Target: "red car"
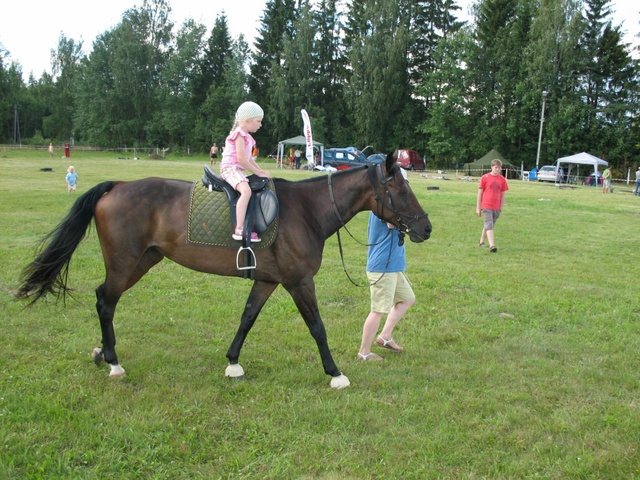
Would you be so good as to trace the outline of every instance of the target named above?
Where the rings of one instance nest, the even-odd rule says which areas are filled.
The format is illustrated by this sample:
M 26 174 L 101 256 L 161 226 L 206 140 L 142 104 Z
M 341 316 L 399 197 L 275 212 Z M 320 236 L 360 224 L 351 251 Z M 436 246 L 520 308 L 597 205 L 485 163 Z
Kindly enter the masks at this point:
M 425 170 L 425 163 L 417 151 L 410 150 L 404 149 L 399 149 L 398 152 L 398 158 L 396 163 L 403 168 L 409 170 Z

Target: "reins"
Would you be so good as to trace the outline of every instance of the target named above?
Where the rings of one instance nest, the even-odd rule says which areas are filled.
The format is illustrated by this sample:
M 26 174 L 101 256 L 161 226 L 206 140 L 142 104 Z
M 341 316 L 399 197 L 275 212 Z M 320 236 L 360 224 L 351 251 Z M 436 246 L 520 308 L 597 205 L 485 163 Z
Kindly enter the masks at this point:
M 355 237 L 349 230 L 346 224 L 343 220 L 339 212 L 336 204 L 335 197 L 333 192 L 332 179 L 332 174 L 328 174 L 328 179 L 329 195 L 334 212 L 339 221 L 340 221 L 341 227 L 345 229 L 349 235 L 353 239 L 362 246 L 369 246 L 370 244 L 361 242 L 357 239 Z M 340 245 L 339 229 L 338 231 L 338 239 Z

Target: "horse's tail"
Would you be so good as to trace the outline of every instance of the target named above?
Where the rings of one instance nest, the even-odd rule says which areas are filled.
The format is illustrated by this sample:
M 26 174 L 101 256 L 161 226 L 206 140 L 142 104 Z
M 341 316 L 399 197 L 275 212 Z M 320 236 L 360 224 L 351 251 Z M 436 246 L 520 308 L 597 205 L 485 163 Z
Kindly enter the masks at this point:
M 21 286 L 15 295 L 19 298 L 33 298 L 32 304 L 48 293 L 52 293 L 57 297 L 65 297 L 70 291 L 67 285 L 69 263 L 74 252 L 84 237 L 93 218 L 96 205 L 103 195 L 112 190 L 116 182 L 108 181 L 95 186 L 78 198 L 71 209 L 61 223 L 43 239 L 38 250 L 37 257 L 23 270 Z

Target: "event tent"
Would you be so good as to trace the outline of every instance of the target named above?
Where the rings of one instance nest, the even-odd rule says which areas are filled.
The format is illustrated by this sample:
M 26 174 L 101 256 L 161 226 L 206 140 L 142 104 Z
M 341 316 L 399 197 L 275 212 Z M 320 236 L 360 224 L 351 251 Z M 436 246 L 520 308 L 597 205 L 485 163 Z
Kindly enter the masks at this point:
M 283 162 L 281 161 L 284 157 L 285 146 L 306 146 L 306 138 L 301 135 L 300 136 L 294 137 L 284 140 L 283 140 L 278 143 L 277 156 L 280 162 L 280 166 L 282 167 Z M 313 146 L 319 149 L 320 154 L 321 164 L 324 156 L 324 146 L 321 142 L 313 141 Z
M 473 162 L 464 164 L 464 170 L 467 176 L 481 176 L 485 173 L 491 171 L 491 162 L 495 159 L 499 159 L 503 165 L 503 169 L 510 170 L 517 170 L 516 167 L 503 157 L 496 149 L 492 149 L 492 150 L 479 159 Z
M 569 172 L 572 165 L 578 165 L 578 177 L 579 175 L 579 165 L 591 165 L 596 173 L 599 166 L 608 166 L 608 162 L 585 152 L 581 152 L 581 153 L 569 156 L 558 158 L 556 165 L 556 170 L 560 168 L 562 163 L 565 163 L 569 165 Z

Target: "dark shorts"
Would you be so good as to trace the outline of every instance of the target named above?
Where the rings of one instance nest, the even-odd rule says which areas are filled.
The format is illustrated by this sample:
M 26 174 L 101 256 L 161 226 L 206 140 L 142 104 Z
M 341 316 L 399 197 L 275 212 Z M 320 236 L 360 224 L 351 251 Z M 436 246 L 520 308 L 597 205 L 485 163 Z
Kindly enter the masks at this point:
M 483 209 L 482 212 L 484 223 L 484 230 L 493 230 L 496 222 L 500 215 L 501 210 L 497 210 Z

